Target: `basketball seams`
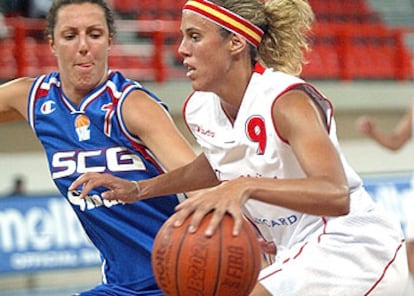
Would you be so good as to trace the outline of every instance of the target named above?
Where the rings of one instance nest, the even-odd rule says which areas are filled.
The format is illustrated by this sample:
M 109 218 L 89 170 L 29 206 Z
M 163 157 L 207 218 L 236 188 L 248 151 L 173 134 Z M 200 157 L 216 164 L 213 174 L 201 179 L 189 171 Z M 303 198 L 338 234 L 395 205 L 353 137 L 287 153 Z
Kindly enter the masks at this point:
M 186 237 L 187 238 L 189 225 L 187 225 L 186 229 L 181 233 L 183 233 L 180 238 L 179 245 L 177 249 L 175 261 L 174 267 L 175 265 L 175 274 L 178 274 L 180 265 L 179 262 L 179 258 L 181 258 L 182 247 Z M 176 289 L 176 295 L 181 295 L 180 292 L 180 277 L 176 276 L 175 279 L 176 285 L 175 283 Z
M 220 279 L 222 268 L 223 244 L 223 230 L 224 226 L 223 225 L 223 221 L 221 221 L 220 226 L 216 231 L 217 231 L 219 244 L 218 243 L 219 248 L 219 252 L 220 256 L 218 256 L 218 263 L 217 261 L 218 269 L 216 275 L 216 283 L 214 289 L 214 295 L 216 295 L 217 291 L 218 288 L 221 282 Z
M 252 254 L 252 250 L 251 245 L 249 233 L 246 230 L 244 226 L 242 229 L 242 232 L 238 235 L 245 235 L 243 236 L 247 237 L 249 244 L 249 259 Z M 243 291 L 243 295 L 247 295 L 251 290 L 251 281 L 248 286 L 247 286 L 245 291 Z M 253 258 L 253 260 L 255 260 L 254 256 L 252 256 Z M 254 270 L 251 271 L 254 272 Z M 251 277 L 251 275 L 248 276 Z
M 250 279 L 251 277 L 251 281 L 248 286 L 246 291 L 245 292 L 246 295 L 252 291 L 257 281 L 257 277 L 253 277 L 256 275 L 256 267 L 258 263 L 258 258 L 257 258 L 254 246 L 256 246 L 252 243 L 251 239 L 257 239 L 256 235 L 248 230 L 248 225 L 250 228 L 250 223 L 246 223 L 246 227 L 243 227 L 243 231 L 248 239 L 249 245 L 249 252 L 250 258 L 253 258 L 253 268 L 250 268 L 251 272 Z M 259 264 L 259 268 L 260 270 L 260 266 Z M 253 234 L 253 238 L 252 235 L 252 233 Z

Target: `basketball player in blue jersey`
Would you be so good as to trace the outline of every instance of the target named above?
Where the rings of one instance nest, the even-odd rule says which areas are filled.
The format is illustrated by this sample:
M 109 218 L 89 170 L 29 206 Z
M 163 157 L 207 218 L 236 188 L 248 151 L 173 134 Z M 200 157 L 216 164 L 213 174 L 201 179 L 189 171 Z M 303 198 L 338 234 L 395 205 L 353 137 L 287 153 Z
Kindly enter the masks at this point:
M 163 105 L 157 97 L 138 83 L 125 78 L 121 73 L 108 69 L 108 55 L 115 32 L 113 14 L 104 0 L 56 0 L 51 6 L 47 21 L 51 52 L 56 56 L 59 71 L 32 78 L 20 78 L 1 85 L 0 90 L 0 122 L 22 119 L 27 120 L 36 135 L 43 145 L 47 156 L 51 175 L 59 190 L 71 205 L 90 239 L 99 251 L 102 259 L 102 284 L 91 290 L 77 295 L 163 295 L 156 284 L 152 271 L 150 255 L 154 238 L 161 225 L 172 214 L 181 197 L 176 195 L 168 195 L 130 204 L 102 199 L 101 193 L 104 188 L 97 188 L 81 199 L 78 191 L 68 191 L 69 185 L 82 174 L 88 172 L 103 172 L 131 180 L 141 180 L 156 176 L 164 172 L 182 166 L 195 158 L 191 148 L 177 129 Z
M 179 49 L 194 91 L 185 102 L 183 112 L 186 122 L 204 152 L 188 165 L 151 179 L 140 180 L 136 192 L 132 183 L 112 175 L 95 173 L 83 174 L 70 188 L 74 190 L 83 186 L 81 197 L 87 198 L 95 186 L 104 186 L 108 188 L 102 195 L 107 201 L 121 199 L 128 203 L 162 194 L 206 188 L 177 206 L 177 213 L 169 220 L 176 225 L 192 214 L 189 231 L 195 231 L 205 214 L 214 211 L 213 217 L 205 233 L 211 235 L 226 212 L 234 217 L 234 235 L 238 233 L 243 219 L 248 218 L 256 228 L 273 254 L 261 272 L 252 295 L 313 296 L 318 295 L 402 295 L 408 275 L 404 238 L 399 222 L 375 204 L 364 188 L 362 180 L 348 164 L 338 144 L 332 103 L 312 85 L 299 78 L 304 51 L 308 48 L 306 34 L 313 20 L 313 11 L 306 0 L 190 0 L 184 5 L 181 24 L 182 40 Z

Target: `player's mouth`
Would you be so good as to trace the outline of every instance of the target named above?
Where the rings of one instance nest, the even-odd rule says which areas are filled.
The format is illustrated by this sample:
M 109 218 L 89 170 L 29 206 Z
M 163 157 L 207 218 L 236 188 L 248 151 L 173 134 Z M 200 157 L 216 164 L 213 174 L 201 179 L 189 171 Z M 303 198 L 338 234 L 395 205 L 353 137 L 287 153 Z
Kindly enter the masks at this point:
M 93 65 L 93 63 L 86 62 L 84 63 L 79 63 L 75 64 L 75 66 L 83 69 L 88 69 L 92 67 Z
M 192 77 L 195 71 L 195 68 L 184 62 L 184 66 L 185 66 L 187 70 L 186 75 L 186 77 L 191 78 L 191 75 Z

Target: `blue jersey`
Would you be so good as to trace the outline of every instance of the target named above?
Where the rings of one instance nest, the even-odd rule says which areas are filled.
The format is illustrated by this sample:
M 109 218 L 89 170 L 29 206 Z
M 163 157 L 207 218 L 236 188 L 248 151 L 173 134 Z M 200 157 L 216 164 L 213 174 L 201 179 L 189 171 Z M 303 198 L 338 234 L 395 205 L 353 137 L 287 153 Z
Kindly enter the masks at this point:
M 136 180 L 151 178 L 163 172 L 162 166 L 137 136 L 132 134 L 127 128 L 123 119 L 121 107 L 128 95 L 135 90 L 144 90 L 155 100 L 161 103 L 156 97 L 136 82 L 127 79 L 117 72 L 110 72 L 108 79 L 85 96 L 79 105 L 75 106 L 63 93 L 59 73 L 53 73 L 37 77 L 30 92 L 28 108 L 28 121 L 46 151 L 51 175 L 61 194 L 66 197 L 79 219 L 90 239 L 100 252 L 103 265 L 103 283 L 113 285 L 127 287 L 133 290 L 143 290 L 156 284 L 151 267 L 151 251 L 155 235 L 163 223 L 173 213 L 179 199 L 175 195 L 153 198 L 131 204 L 123 204 L 117 201 L 107 201 L 102 199 L 100 193 L 108 189 L 96 188 L 84 199 L 78 198 L 77 192 L 69 193 L 68 188 L 73 181 L 82 174 L 88 172 L 96 172 L 109 173 L 125 179 Z

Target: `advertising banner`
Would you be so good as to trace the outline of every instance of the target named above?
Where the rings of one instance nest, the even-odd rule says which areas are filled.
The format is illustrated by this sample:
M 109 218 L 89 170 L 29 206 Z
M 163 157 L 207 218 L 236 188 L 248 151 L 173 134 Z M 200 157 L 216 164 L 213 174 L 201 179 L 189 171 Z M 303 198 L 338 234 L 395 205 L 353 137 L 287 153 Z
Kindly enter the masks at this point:
M 59 196 L 19 196 L 0 198 L 0 273 L 19 272 L 27 272 L 96 266 L 100 264 L 99 254 L 95 248 L 88 239 L 70 206 L 64 198 Z M 365 187 L 375 200 L 399 219 L 401 223 L 403 231 L 405 231 L 408 216 L 414 215 L 414 182 L 410 173 L 400 175 L 388 175 L 364 176 Z
M 75 268 L 100 264 L 99 255 L 95 247 L 91 244 L 80 225 L 72 209 L 63 197 L 51 196 L 38 197 L 30 196 L 14 196 L 10 197 L 0 198 L 0 273 L 11 272 L 25 272 L 54 269 Z
M 364 181 L 365 187 L 375 201 L 383 206 L 387 210 L 398 218 L 401 223 L 403 231 L 405 232 L 407 225 L 407 217 L 413 217 L 414 213 L 414 179 L 412 173 L 407 173 L 399 175 L 395 174 L 391 175 L 386 175 L 368 176 L 364 177 Z

